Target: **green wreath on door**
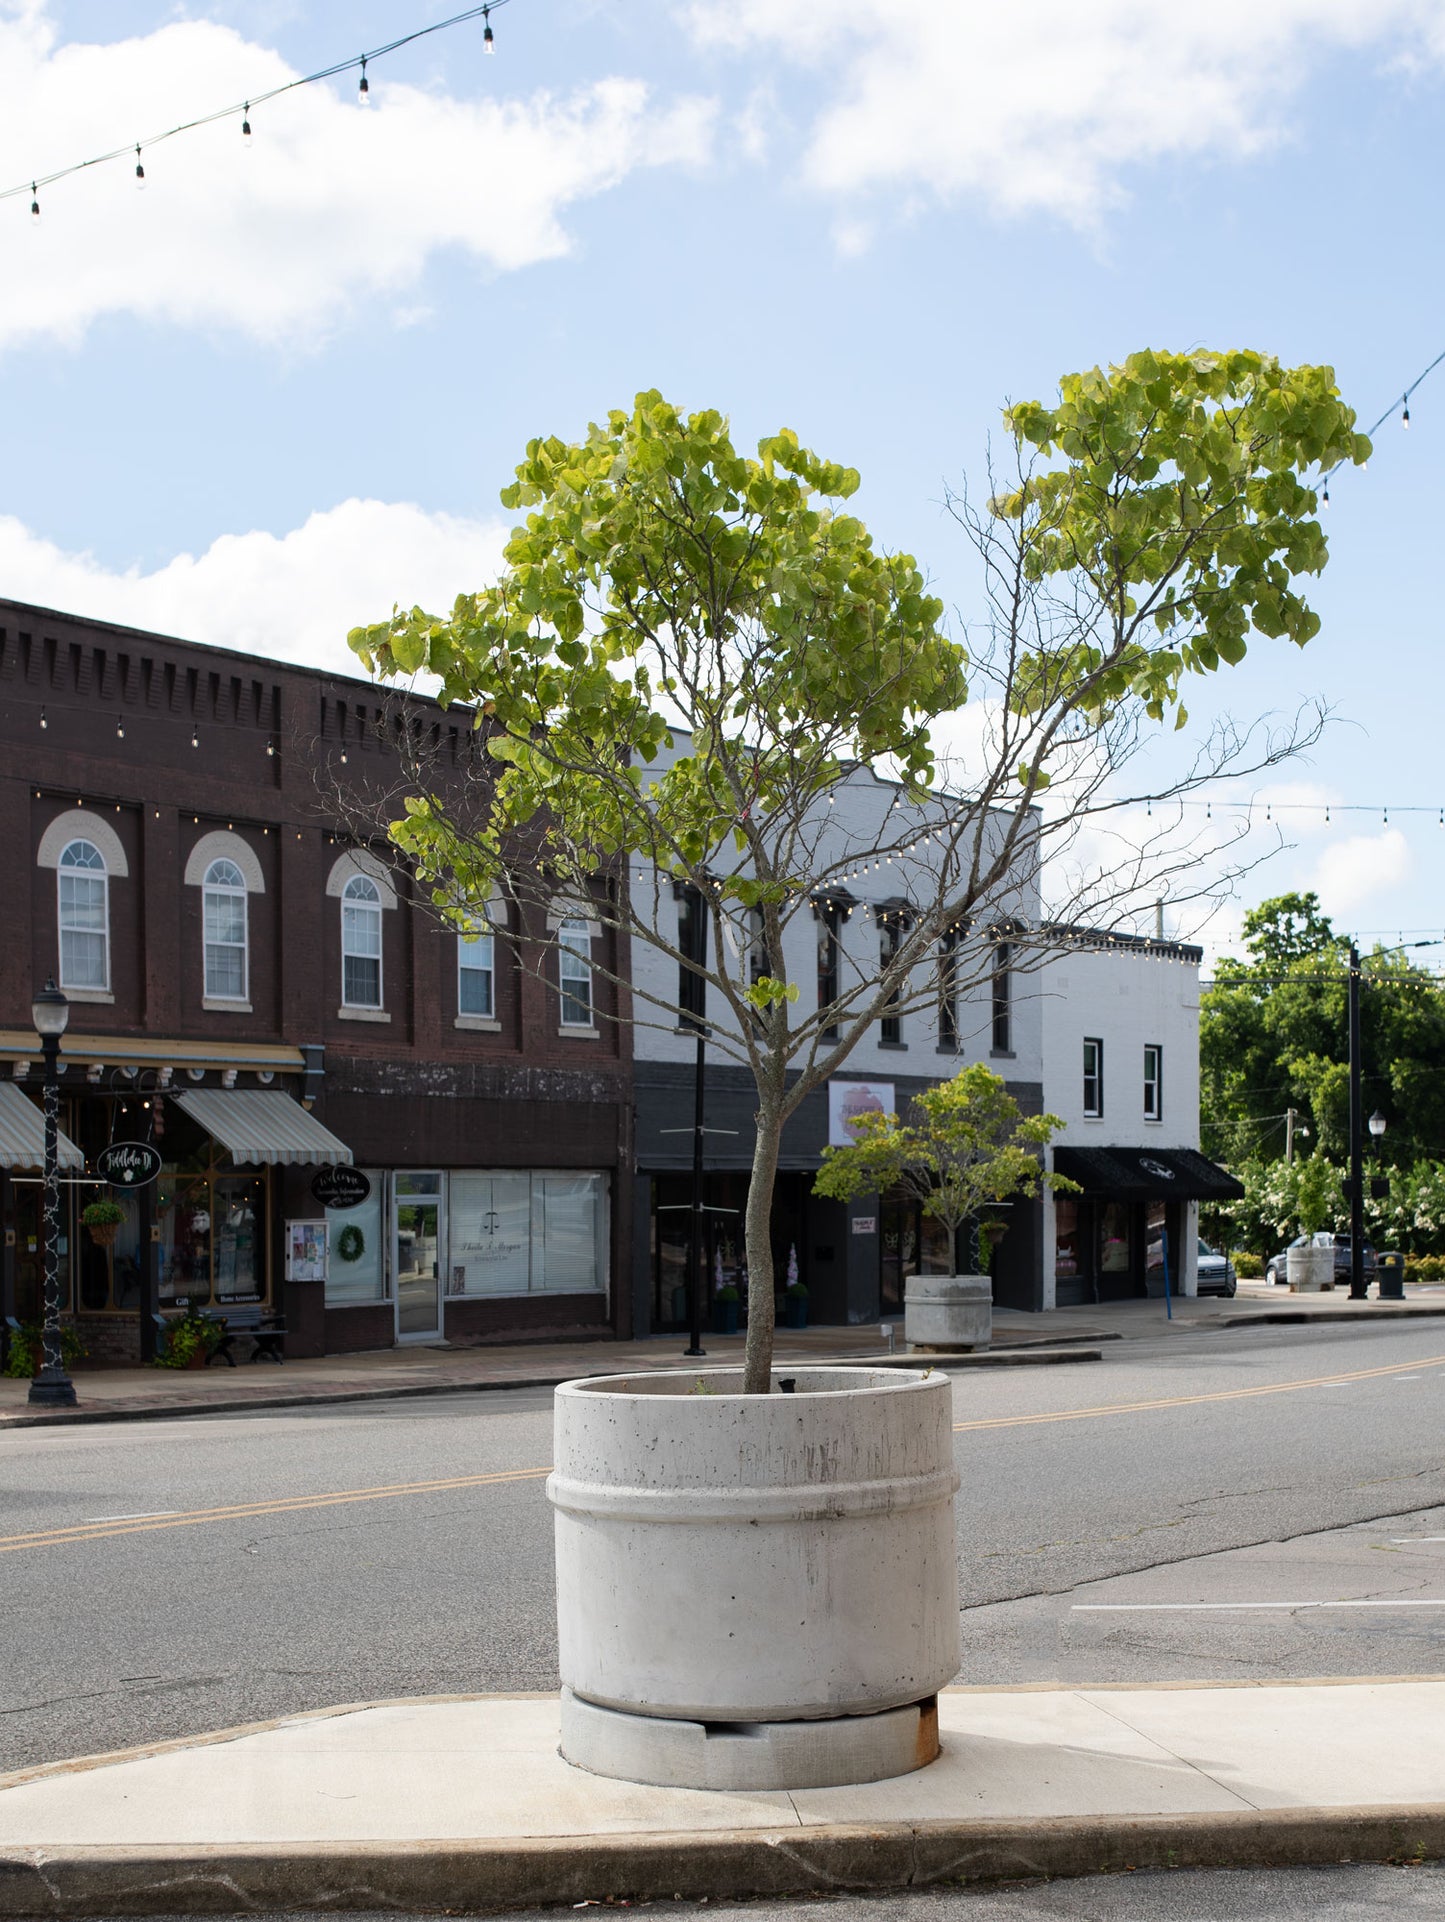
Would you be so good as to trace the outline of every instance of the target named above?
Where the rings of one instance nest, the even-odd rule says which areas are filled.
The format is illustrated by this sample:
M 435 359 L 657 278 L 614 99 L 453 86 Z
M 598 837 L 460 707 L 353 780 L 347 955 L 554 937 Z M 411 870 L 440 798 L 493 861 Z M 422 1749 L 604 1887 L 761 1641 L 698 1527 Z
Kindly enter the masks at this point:
M 361 1228 L 352 1222 L 341 1229 L 336 1242 L 336 1249 L 339 1259 L 344 1262 L 353 1263 L 361 1259 L 366 1249 L 365 1237 Z

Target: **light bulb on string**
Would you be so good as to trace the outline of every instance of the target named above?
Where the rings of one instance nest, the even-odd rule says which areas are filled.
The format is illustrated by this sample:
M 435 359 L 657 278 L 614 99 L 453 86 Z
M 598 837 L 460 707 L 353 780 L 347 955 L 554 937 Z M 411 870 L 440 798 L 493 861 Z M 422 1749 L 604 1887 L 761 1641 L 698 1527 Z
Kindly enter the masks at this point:
M 138 190 L 144 190 L 146 183 L 146 175 L 141 156 L 141 149 L 138 144 L 135 149 L 136 155 L 135 179 Z
M 495 38 L 489 17 L 490 9 L 484 6 L 483 13 L 484 26 L 483 37 L 483 50 L 488 55 L 494 55 L 495 49 Z
M 39 722 L 39 725 L 42 730 L 48 729 L 48 720 L 46 710 L 42 705 Z
M 1323 509 L 1328 510 L 1330 503 L 1330 498 L 1327 478 L 1322 488 L 1321 501 L 1321 505 Z
M 125 732 L 123 718 L 118 716 L 116 726 L 116 735 L 118 739 L 125 739 Z
M 369 104 L 370 89 L 366 70 L 367 64 L 366 58 L 362 56 L 360 64 L 361 68 L 359 87 L 359 104 L 363 106 Z
M 191 745 L 193 749 L 198 749 L 199 745 L 198 729 L 194 724 L 191 739 Z
M 244 150 L 248 153 L 252 151 L 252 131 L 249 119 L 249 102 L 246 102 L 243 109 L 243 121 L 241 130 Z
M 1411 420 L 1407 395 L 1402 396 L 1402 413 L 1401 424 L 1404 431 L 1409 429 Z
M 32 218 L 32 224 L 39 221 L 40 215 L 40 208 L 38 198 L 38 192 L 34 182 L 32 185 L 32 198 L 30 211 Z

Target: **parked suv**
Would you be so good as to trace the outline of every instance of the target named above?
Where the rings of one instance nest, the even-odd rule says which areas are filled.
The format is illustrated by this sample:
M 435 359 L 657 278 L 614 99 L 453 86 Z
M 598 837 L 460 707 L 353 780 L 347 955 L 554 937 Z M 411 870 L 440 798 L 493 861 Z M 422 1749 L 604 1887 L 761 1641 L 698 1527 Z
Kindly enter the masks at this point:
M 1201 1237 L 1198 1242 L 1197 1261 L 1197 1291 L 1200 1296 L 1215 1294 L 1231 1297 L 1235 1296 L 1237 1285 L 1236 1274 L 1232 1263 L 1225 1254 L 1211 1248 Z
M 1332 1247 L 1334 1251 L 1334 1278 L 1336 1287 L 1349 1288 L 1351 1281 L 1351 1244 L 1349 1236 L 1322 1231 L 1312 1236 L 1298 1236 L 1289 1246 L 1297 1248 L 1312 1244 L 1321 1247 Z M 1265 1278 L 1271 1284 L 1284 1286 L 1288 1283 L 1287 1264 L 1288 1248 L 1270 1258 L 1265 1271 Z M 1375 1283 L 1377 1271 L 1377 1256 L 1372 1246 L 1366 1242 L 1363 1246 L 1363 1272 L 1366 1285 Z

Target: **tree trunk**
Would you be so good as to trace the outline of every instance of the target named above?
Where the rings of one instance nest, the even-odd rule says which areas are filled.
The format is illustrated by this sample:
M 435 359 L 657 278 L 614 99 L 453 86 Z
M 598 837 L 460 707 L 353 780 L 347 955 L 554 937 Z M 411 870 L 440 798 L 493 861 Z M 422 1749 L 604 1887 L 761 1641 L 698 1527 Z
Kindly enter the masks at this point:
M 774 1269 L 771 1236 L 771 1217 L 782 1128 L 778 1116 L 760 1110 L 757 1116 L 755 1147 L 746 1210 L 745 1235 L 748 1270 L 748 1321 L 744 1365 L 744 1392 L 750 1394 L 770 1393 L 775 1320 Z

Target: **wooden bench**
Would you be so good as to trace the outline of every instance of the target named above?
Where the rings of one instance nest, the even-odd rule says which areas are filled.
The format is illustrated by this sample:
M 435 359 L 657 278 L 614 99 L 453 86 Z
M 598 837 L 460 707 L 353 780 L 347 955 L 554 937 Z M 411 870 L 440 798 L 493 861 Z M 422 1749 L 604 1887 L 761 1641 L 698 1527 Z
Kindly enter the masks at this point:
M 220 1325 L 222 1330 L 221 1339 L 207 1359 L 207 1367 L 221 1357 L 232 1369 L 237 1365 L 232 1345 L 238 1335 L 250 1335 L 253 1344 L 249 1359 L 252 1363 L 267 1359 L 281 1365 L 284 1361 L 283 1349 L 285 1333 L 284 1318 L 269 1312 L 260 1304 L 239 1304 L 221 1311 L 207 1310 L 205 1318 Z

